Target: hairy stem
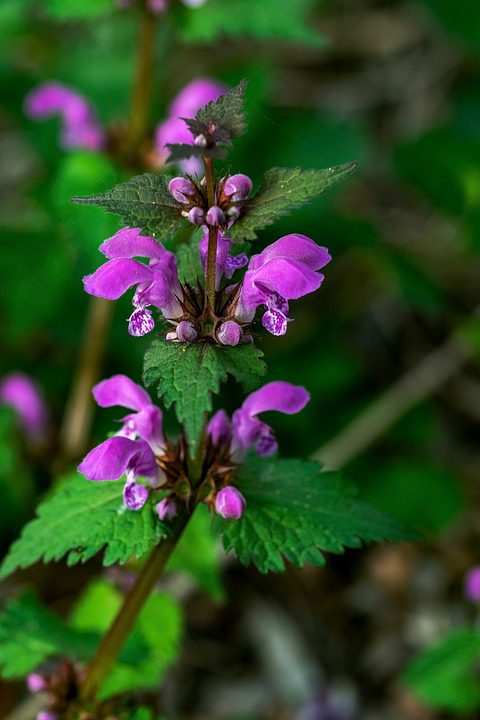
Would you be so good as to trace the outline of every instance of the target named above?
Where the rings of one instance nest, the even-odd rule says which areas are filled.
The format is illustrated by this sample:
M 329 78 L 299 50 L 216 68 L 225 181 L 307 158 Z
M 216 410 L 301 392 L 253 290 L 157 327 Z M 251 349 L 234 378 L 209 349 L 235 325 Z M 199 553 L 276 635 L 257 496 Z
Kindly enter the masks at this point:
M 93 659 L 88 667 L 85 681 L 81 690 L 82 699 L 88 701 L 94 700 L 97 691 L 110 672 L 132 630 L 138 616 L 155 585 L 160 577 L 182 534 L 189 520 L 189 515 L 185 512 L 179 514 L 171 526 L 171 535 L 154 549 L 145 564 L 134 587 L 129 593 L 108 631 L 102 640 Z
M 206 271 L 206 298 L 212 310 L 215 308 L 216 267 L 217 248 L 218 228 L 209 226 L 209 232 Z M 213 162 L 211 158 L 205 157 L 205 172 L 208 202 L 210 208 L 215 205 L 215 180 L 213 166 Z
M 148 124 L 149 101 L 153 74 L 153 68 L 155 40 L 156 15 L 150 11 L 145 3 L 143 7 L 142 19 L 138 47 L 137 65 L 133 89 L 129 125 L 127 135 L 127 146 L 129 151 L 133 152 L 143 140 Z

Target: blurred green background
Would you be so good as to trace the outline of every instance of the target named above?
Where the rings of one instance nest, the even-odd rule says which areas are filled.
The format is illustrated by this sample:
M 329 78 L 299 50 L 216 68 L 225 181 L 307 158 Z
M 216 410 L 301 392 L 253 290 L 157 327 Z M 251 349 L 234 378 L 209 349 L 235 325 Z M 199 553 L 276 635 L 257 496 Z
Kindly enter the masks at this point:
M 211 0 L 195 11 L 175 3 L 158 22 L 150 127 L 164 119 L 170 99 L 191 79 L 207 75 L 232 85 L 247 76 L 249 129 L 227 159 L 231 167 L 258 180 L 271 165 L 320 168 L 356 159 L 360 167 L 348 181 L 264 232 L 256 250 L 290 232 L 300 232 L 327 246 L 333 256 L 321 292 L 293 304 L 294 320 L 284 338 L 261 337 L 269 365 L 268 378 L 305 384 L 313 401 L 298 417 L 272 417 L 284 456 L 318 454 L 343 467 L 361 495 L 425 532 L 425 541 L 417 546 L 365 550 L 332 560 L 328 570 L 291 571 L 283 578 L 264 578 L 234 566 L 228 567 L 226 582 L 230 605 L 219 607 L 197 597 L 187 603 L 186 649 L 178 670 L 171 676 L 167 698 L 173 717 L 292 718 L 309 699 L 293 692 L 289 710 L 278 678 L 298 665 L 298 684 L 311 675 L 320 688 L 334 688 L 348 706 L 343 717 L 415 720 L 458 717 L 459 703 L 448 702 L 437 710 L 412 695 L 400 678 L 411 657 L 456 625 L 473 621 L 472 610 L 462 598 L 463 574 L 479 560 L 479 422 L 480 414 L 479 329 L 473 315 L 480 300 L 480 8 L 475 0 L 229 0 Z M 98 244 L 120 227 L 116 218 L 97 209 L 72 206 L 69 197 L 102 191 L 130 174 L 105 155 L 59 149 L 57 122 L 32 123 L 23 112 L 24 95 L 44 80 L 59 80 L 86 95 L 104 123 L 113 127 L 123 122 L 128 112 L 137 51 L 138 10 L 119 10 L 112 0 L 2 0 L 0 7 L 0 49 L 2 108 L 0 112 L 0 299 L 1 339 L 0 376 L 21 369 L 40 382 L 52 413 L 53 429 L 47 448 L 31 450 L 7 410 L 0 415 L 0 536 L 3 550 L 19 531 L 56 471 L 64 413 L 78 362 L 90 298 L 83 293 L 81 278 L 99 265 Z M 116 304 L 99 376 L 122 372 L 138 381 L 149 338 L 131 338 L 126 331 L 130 297 Z M 451 364 L 448 380 L 429 389 L 436 365 L 417 377 L 415 367 L 466 325 L 467 355 L 448 346 L 439 359 Z M 369 436 L 369 410 L 402 376 L 413 377 L 421 402 L 403 412 L 403 389 L 387 396 Z M 64 589 L 54 592 L 39 570 L 33 579 L 48 602 L 75 594 L 78 572 Z M 101 440 L 116 414 L 103 412 L 96 417 L 87 444 Z M 343 429 L 356 418 L 356 437 L 366 432 L 369 445 L 351 453 Z M 238 389 L 232 385 L 221 403 L 231 411 L 242 400 Z M 5 711 L 21 691 L 8 687 L 0 701 Z M 277 630 L 278 648 L 264 638 L 269 621 Z M 318 707 L 300 718 L 331 720 Z M 297 658 L 279 669 L 269 655 Z M 257 705 L 243 701 L 260 696 Z

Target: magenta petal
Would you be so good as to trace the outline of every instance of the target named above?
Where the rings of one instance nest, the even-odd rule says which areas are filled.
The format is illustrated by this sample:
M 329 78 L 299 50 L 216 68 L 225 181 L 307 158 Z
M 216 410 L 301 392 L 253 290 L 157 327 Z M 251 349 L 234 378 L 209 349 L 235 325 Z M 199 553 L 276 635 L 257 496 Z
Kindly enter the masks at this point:
M 151 313 L 148 309 L 142 307 L 135 309 L 128 319 L 128 330 L 129 334 L 135 337 L 141 337 L 153 331 L 155 326 L 155 322 Z
M 310 399 L 310 395 L 304 387 L 298 386 L 282 381 L 275 381 L 267 384 L 258 390 L 250 394 L 243 403 L 241 410 L 247 413 L 251 416 L 255 416 L 263 412 L 270 411 L 278 411 L 287 414 L 295 414 L 302 410 L 306 405 Z
M 170 117 L 158 125 L 155 132 L 155 148 L 163 157 L 169 153 L 165 146 L 168 144 L 191 144 L 193 141 L 193 137 L 184 121 L 177 117 Z
M 132 434 L 136 434 L 143 440 L 147 442 L 154 451 L 159 452 L 164 448 L 163 427 L 163 416 L 160 408 L 152 404 L 148 404 L 139 411 L 123 418 L 124 429 L 121 433 L 128 437 Z
M 214 445 L 223 445 L 230 441 L 231 437 L 231 422 L 224 410 L 218 410 L 212 417 L 207 426 L 207 432 L 211 439 Z
M 147 488 L 133 480 L 128 480 L 124 487 L 123 496 L 125 506 L 130 510 L 138 510 L 142 508 L 148 500 L 149 492 Z
M 120 258 L 110 260 L 102 265 L 92 274 L 83 278 L 85 291 L 90 294 L 112 300 L 115 300 L 122 296 L 128 289 L 134 285 L 152 280 L 152 270 L 147 266 L 141 263 L 131 259 L 121 259 Z
M 264 328 L 274 336 L 281 336 L 285 334 L 287 330 L 287 317 L 280 311 L 275 309 L 271 309 L 264 313 L 262 320 L 262 324 Z
M 250 288 L 253 296 L 258 296 L 258 286 L 264 286 L 278 293 L 287 300 L 297 299 L 318 289 L 324 280 L 324 276 L 299 261 L 282 258 L 273 258 L 261 266 L 258 270 L 248 270 L 245 276 L 245 291 L 248 295 Z
M 138 442 L 124 437 L 116 436 L 108 439 L 90 451 L 78 467 L 79 472 L 85 475 L 89 480 L 100 481 L 116 480 L 122 477 L 131 463 L 135 460 L 142 448 L 140 447 Z
M 15 411 L 26 434 L 34 441 L 40 441 L 47 434 L 49 422 L 48 411 L 39 386 L 24 373 L 11 373 L 3 378 L 0 382 L 0 403 L 12 407 Z
M 469 570 L 465 578 L 464 585 L 464 589 L 466 598 L 471 601 L 476 603 L 480 602 L 480 566 L 475 566 Z
M 141 229 L 125 227 L 103 242 L 99 249 L 108 259 L 119 258 L 123 258 L 146 257 L 152 259 L 159 259 L 167 252 L 163 246 L 152 237 L 139 234 Z
M 151 398 L 144 388 L 134 382 L 124 374 L 117 374 L 95 385 L 92 392 L 97 405 L 101 407 L 108 407 L 119 406 L 134 410 L 140 410 L 146 406 L 151 404 Z
M 314 271 L 319 270 L 331 261 L 331 256 L 326 248 L 318 245 L 311 239 L 306 236 L 299 234 L 290 234 L 281 238 L 275 242 L 269 245 L 259 254 L 252 256 L 250 266 L 251 269 L 257 269 L 266 262 L 274 258 L 281 257 L 297 261 L 309 266 Z
M 243 514 L 246 504 L 244 497 L 236 488 L 229 486 L 219 491 L 215 499 L 215 510 L 222 517 L 229 520 L 238 520 Z
M 169 112 L 169 116 L 191 118 L 196 114 L 200 107 L 211 101 L 215 100 L 227 91 L 227 87 L 209 78 L 197 78 L 184 87 L 176 96 L 170 105 Z
M 224 236 L 219 231 L 217 241 L 217 263 L 216 267 L 217 275 L 217 288 L 222 276 L 225 272 L 230 255 L 232 240 Z M 206 267 L 208 248 L 208 229 L 204 228 L 202 237 L 199 244 L 199 253 L 204 271 Z

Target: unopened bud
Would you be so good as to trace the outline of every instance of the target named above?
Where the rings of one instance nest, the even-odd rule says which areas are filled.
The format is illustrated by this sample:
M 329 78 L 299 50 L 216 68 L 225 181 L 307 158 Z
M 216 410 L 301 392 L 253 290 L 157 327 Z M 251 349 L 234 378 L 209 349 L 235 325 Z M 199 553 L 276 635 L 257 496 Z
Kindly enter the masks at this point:
M 194 324 L 190 321 L 186 320 L 182 320 L 178 325 L 176 329 L 176 336 L 180 342 L 193 342 L 197 338 L 198 334 Z
M 200 134 L 195 137 L 195 138 L 194 142 L 195 146 L 203 148 L 207 146 L 207 140 L 205 136 L 206 135 Z
M 233 206 L 227 211 L 227 215 L 230 221 L 235 221 L 239 218 L 240 214 L 240 208 L 237 206 Z
M 187 213 L 187 218 L 192 224 L 199 225 L 203 224 L 204 220 L 204 212 L 202 208 L 195 206 Z
M 242 329 L 238 323 L 229 320 L 221 324 L 221 325 L 217 333 L 217 339 L 222 345 L 233 346 L 238 345 L 242 338 L 243 333 Z
M 214 227 L 225 224 L 225 215 L 223 211 L 220 207 L 216 206 L 209 207 L 206 217 L 206 223 Z
M 170 182 L 168 187 L 169 191 L 176 200 L 181 203 L 185 203 L 189 202 L 189 196 L 196 194 L 196 189 L 193 183 L 189 179 L 182 177 L 175 177 Z
M 224 518 L 230 520 L 238 520 L 242 515 L 246 506 L 246 502 L 242 494 L 235 487 L 228 486 L 219 491 L 215 500 L 215 511 Z
M 35 694 L 40 692 L 46 689 L 46 682 L 44 677 L 38 673 L 30 673 L 27 677 L 26 681 L 28 689 L 30 693 Z
M 163 498 L 156 506 L 156 510 L 160 520 L 166 520 L 171 519 L 177 515 L 177 506 L 175 500 L 167 498 Z
M 247 176 L 243 174 L 237 174 L 229 177 L 226 181 L 223 187 L 223 193 L 233 201 L 240 201 L 245 199 L 252 189 L 253 185 L 251 179 Z

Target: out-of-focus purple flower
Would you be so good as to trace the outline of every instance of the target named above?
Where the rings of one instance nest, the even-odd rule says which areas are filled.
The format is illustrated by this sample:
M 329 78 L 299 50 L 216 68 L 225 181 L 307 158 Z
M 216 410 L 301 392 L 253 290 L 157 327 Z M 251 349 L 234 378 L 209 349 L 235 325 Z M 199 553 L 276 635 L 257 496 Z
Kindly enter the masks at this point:
M 171 519 L 177 515 L 178 511 L 177 506 L 174 500 L 168 498 L 164 498 L 157 504 L 156 509 L 158 516 L 161 521 Z
M 156 14 L 165 12 L 168 7 L 168 0 L 148 0 L 148 6 L 151 12 Z M 202 6 L 206 0 L 180 0 L 188 7 L 194 8 Z M 126 9 L 132 6 L 134 0 L 117 0 L 117 6 L 121 9 Z
M 246 504 L 244 497 L 235 487 L 227 486 L 218 492 L 215 499 L 215 511 L 222 517 L 229 520 L 238 520 L 243 514 Z
M 225 412 L 221 410 L 214 414 L 208 425 L 208 434 L 214 444 L 229 444 L 232 455 L 237 461 L 241 460 L 247 450 L 253 447 L 260 456 L 269 456 L 275 453 L 278 446 L 271 427 L 256 417 L 261 413 L 269 411 L 276 411 L 288 414 L 295 414 L 301 411 L 308 402 L 310 397 L 305 388 L 281 381 L 275 381 L 267 384 L 247 397 L 241 407 L 235 411 L 230 422 Z
M 467 599 L 473 602 L 480 602 L 480 566 L 476 566 L 469 570 L 465 577 L 464 585 L 464 589 L 465 595 Z
M 140 337 L 154 329 L 154 320 L 148 307 L 152 306 L 158 308 L 167 319 L 172 319 L 182 314 L 182 308 L 178 299 L 181 295 L 181 289 L 178 279 L 175 255 L 166 249 L 152 237 L 140 235 L 140 230 L 135 228 L 123 228 L 101 245 L 100 250 L 109 260 L 98 268 L 94 273 L 84 278 L 84 286 L 87 293 L 112 300 L 117 299 L 133 286 L 137 286 L 133 299 L 134 311 L 129 319 L 129 334 Z M 150 261 L 148 266 L 133 257 L 147 257 Z
M 168 155 L 167 144 L 193 144 L 194 139 L 186 124 L 181 118 L 192 118 L 203 105 L 216 99 L 227 91 L 227 87 L 209 78 L 198 78 L 184 87 L 171 103 L 168 110 L 168 117 L 157 126 L 155 136 L 155 149 L 164 162 Z M 191 158 L 181 162 L 180 166 L 184 172 L 192 174 L 199 173 L 202 167 L 201 161 L 197 158 Z M 189 3 L 192 7 L 195 3 Z M 202 4 L 197 1 L 196 5 Z
M 17 414 L 23 429 L 27 436 L 34 442 L 41 442 L 47 434 L 49 425 L 49 414 L 40 389 L 38 385 L 26 375 L 21 373 L 11 373 L 0 380 L 0 404 L 12 407 Z
M 36 719 L 37 720 L 59 720 L 59 718 L 58 714 L 50 711 L 42 711 L 37 714 Z
M 244 267 L 248 264 L 248 257 L 244 252 L 234 256 L 230 255 L 233 241 L 219 232 L 217 238 L 217 256 L 216 279 L 217 290 L 223 275 L 229 279 L 231 279 L 235 271 Z M 200 239 L 199 248 L 200 257 L 204 271 L 206 267 L 208 248 L 208 228 L 204 228 L 202 238 Z
M 53 82 L 47 82 L 32 90 L 25 99 L 25 113 L 34 120 L 42 120 L 55 115 L 61 116 L 62 124 L 61 143 L 64 148 L 80 147 L 90 150 L 101 150 L 105 143 L 105 133 L 98 121 L 90 104 L 82 95 L 59 83 Z
M 257 308 L 262 305 L 267 306 L 262 321 L 263 326 L 274 335 L 284 335 L 287 329 L 289 300 L 299 298 L 318 289 L 322 283 L 325 276 L 316 272 L 332 260 L 326 248 L 318 246 L 314 241 L 304 235 L 292 234 L 283 237 L 267 247 L 263 252 L 251 258 L 244 278 L 235 316 L 242 322 L 249 322 L 253 320 Z
M 46 689 L 47 685 L 44 677 L 38 673 L 33 672 L 28 675 L 26 681 L 29 692 L 33 694 L 36 694 Z
M 77 469 L 89 479 L 95 481 L 117 480 L 125 474 L 124 502 L 127 508 L 134 510 L 140 509 L 148 499 L 148 489 L 136 481 L 139 476 L 147 479 L 151 488 L 160 487 L 165 479 L 156 462 L 155 454 L 163 451 L 165 444 L 162 426 L 162 411 L 152 403 L 149 394 L 125 375 L 116 375 L 94 386 L 93 395 L 99 407 L 122 406 L 134 411 L 123 418 L 121 428 L 116 435 L 108 439 L 89 452 Z

